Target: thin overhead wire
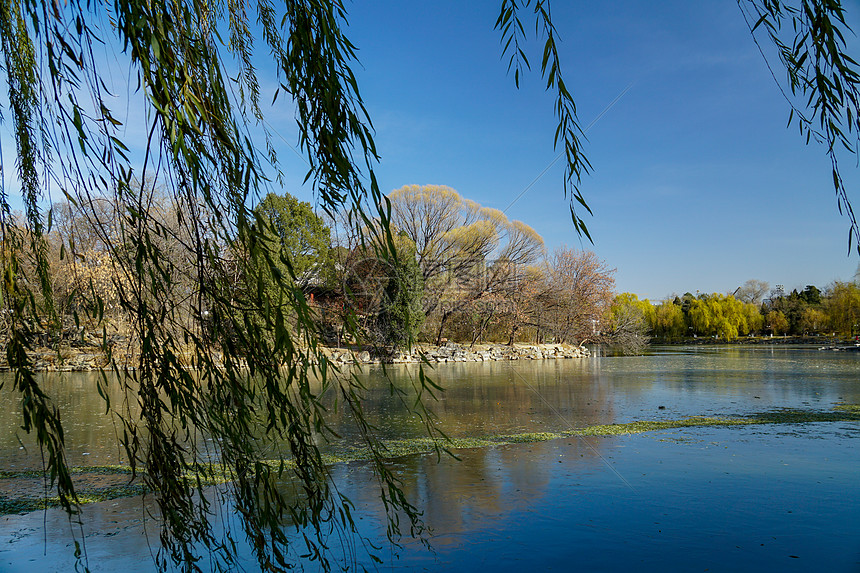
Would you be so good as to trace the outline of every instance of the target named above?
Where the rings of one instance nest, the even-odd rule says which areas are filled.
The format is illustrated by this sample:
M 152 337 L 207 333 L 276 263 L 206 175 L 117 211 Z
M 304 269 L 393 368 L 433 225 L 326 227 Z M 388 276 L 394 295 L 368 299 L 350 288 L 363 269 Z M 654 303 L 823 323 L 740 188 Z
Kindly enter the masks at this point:
M 564 154 L 562 150 L 517 196 L 503 210 L 504 214 L 516 203 L 553 167 Z M 587 125 L 583 132 L 585 134 L 630 90 L 636 82 L 632 82 L 623 90 Z

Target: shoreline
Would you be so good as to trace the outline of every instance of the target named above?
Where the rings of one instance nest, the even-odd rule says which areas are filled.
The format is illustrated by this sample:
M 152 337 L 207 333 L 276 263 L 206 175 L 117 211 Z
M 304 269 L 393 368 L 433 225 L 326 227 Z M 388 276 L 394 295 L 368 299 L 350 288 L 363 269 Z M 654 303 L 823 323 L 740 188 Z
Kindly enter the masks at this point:
M 415 364 L 425 361 L 433 363 L 505 361 L 585 358 L 592 354 L 587 347 L 567 344 L 532 344 L 516 343 L 511 346 L 504 344 L 477 344 L 471 346 L 448 342 L 440 346 L 417 344 L 411 352 L 357 346 L 340 348 L 332 347 L 322 347 L 322 353 L 335 365 L 390 364 Z M 106 354 L 98 346 L 65 346 L 59 349 L 41 347 L 28 352 L 35 372 L 90 372 L 108 369 L 110 365 Z M 113 351 L 118 363 L 131 363 L 135 361 L 136 354 L 133 350 L 120 353 Z M 4 353 L 0 359 L 0 372 L 11 372 Z
M 804 346 L 816 346 L 823 348 L 843 349 L 856 347 L 860 342 L 854 339 L 835 336 L 759 336 L 757 337 L 741 337 L 728 341 L 720 338 L 706 337 L 697 337 L 685 338 L 679 341 L 654 338 L 649 341 L 649 346 L 707 346 L 711 345 L 764 346 L 772 345 L 777 346 L 785 345 Z
M 572 344 L 550 343 L 539 344 L 517 343 L 511 346 L 499 343 L 487 343 L 471 345 L 448 342 L 440 346 L 422 343 L 416 344 L 412 351 L 393 351 L 389 348 L 353 345 L 341 347 L 321 347 L 324 355 L 336 366 L 372 364 L 416 364 L 424 361 L 432 363 L 508 361 L 523 360 L 572 359 L 589 357 L 592 353 L 587 347 Z M 59 349 L 40 347 L 28 352 L 35 372 L 93 372 L 110 368 L 109 360 L 100 346 L 91 345 L 64 345 Z M 817 346 L 820 350 L 843 351 L 860 351 L 860 344 L 852 340 L 829 336 L 795 337 L 742 337 L 729 341 L 709 337 L 687 338 L 680 341 L 671 341 L 652 339 L 647 348 L 658 346 L 680 347 L 687 346 Z M 136 350 L 127 347 L 121 350 L 113 349 L 113 355 L 117 363 L 130 364 L 125 368 L 133 370 L 137 355 Z M 0 357 L 0 372 L 11 372 L 4 352 Z
M 398 351 L 382 355 L 378 354 L 380 349 L 341 349 L 326 347 L 322 350 L 332 362 L 339 365 L 360 364 L 407 364 L 425 361 L 433 363 L 531 360 L 584 358 L 592 355 L 587 347 L 567 344 L 534 344 L 516 343 L 511 346 L 504 344 L 476 344 L 472 346 L 449 342 L 440 346 L 417 344 L 411 352 Z

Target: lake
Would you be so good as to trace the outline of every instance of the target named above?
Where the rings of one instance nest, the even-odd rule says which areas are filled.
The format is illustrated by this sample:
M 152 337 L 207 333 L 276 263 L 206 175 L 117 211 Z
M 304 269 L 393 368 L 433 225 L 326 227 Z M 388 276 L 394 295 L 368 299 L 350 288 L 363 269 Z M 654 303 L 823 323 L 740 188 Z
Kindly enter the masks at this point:
M 367 466 L 360 461 L 334 466 L 336 485 L 354 502 L 361 533 L 382 546 L 383 569 L 446 571 L 536 569 L 598 571 L 761 571 L 860 571 L 860 422 L 841 422 L 674 429 L 617 437 L 569 437 L 544 442 L 457 451 L 460 460 L 415 454 L 392 462 L 410 497 L 423 511 L 425 521 L 432 530 L 431 551 L 409 540 L 396 552 L 381 543 L 384 527 Z M 480 437 L 527 432 L 557 432 L 599 424 L 705 416 L 746 415 L 782 408 L 829 410 L 837 403 L 860 403 L 860 353 L 829 352 L 807 347 L 657 347 L 649 356 L 536 361 L 441 364 L 433 378 L 447 389 L 433 407 L 440 428 L 453 437 Z M 140 497 L 85 505 L 82 528 L 92 571 L 152 571 L 150 545 L 157 543 L 157 527 Z M 94 388 L 93 374 L 63 374 L 44 380 L 64 410 L 71 464 L 94 465 L 121 462 L 114 429 Z M 74 563 L 69 521 L 58 510 L 0 517 L 0 571 L 68 571 Z M 370 387 L 366 409 L 388 438 L 420 437 L 422 427 L 403 405 L 392 399 L 376 367 L 362 373 Z M 0 469 L 39 467 L 39 457 L 23 436 L 15 437 L 14 400 L 5 395 L 0 400 Z M 363 548 L 333 541 L 333 554 L 372 568 Z M 418 368 L 406 365 L 387 368 L 394 384 L 408 385 Z M 348 442 L 352 439 L 348 417 L 334 412 L 332 422 Z M 218 517 L 229 523 L 232 513 L 227 501 Z

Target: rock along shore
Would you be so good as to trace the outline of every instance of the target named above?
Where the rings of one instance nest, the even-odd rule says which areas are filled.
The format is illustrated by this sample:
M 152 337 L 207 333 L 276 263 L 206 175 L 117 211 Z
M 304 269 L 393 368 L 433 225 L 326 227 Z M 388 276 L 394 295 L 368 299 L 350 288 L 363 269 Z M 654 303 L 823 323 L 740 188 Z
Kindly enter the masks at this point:
M 483 344 L 471 346 L 449 342 L 441 346 L 419 345 L 410 352 L 392 352 L 386 349 L 348 348 L 323 348 L 324 352 L 331 362 L 337 365 L 370 364 L 405 364 L 422 362 L 422 357 L 432 363 L 561 359 L 585 358 L 591 354 L 586 347 L 563 344 L 516 344 L 512 346 L 497 344 Z M 30 353 L 36 371 L 55 372 L 77 372 L 96 371 L 109 367 L 105 354 L 95 345 L 82 347 L 64 348 L 59 351 L 45 347 L 36 349 Z M 10 371 L 4 352 L 0 361 L 0 371 Z M 129 363 L 133 364 L 133 353 L 128 353 L 121 358 L 130 358 Z
M 420 345 L 411 352 L 398 352 L 382 356 L 369 350 L 338 349 L 328 348 L 325 351 L 331 361 L 336 364 L 386 364 L 419 363 L 423 358 L 432 363 L 526 360 L 561 359 L 583 358 L 590 355 L 590 351 L 584 347 L 562 344 L 516 344 L 512 346 L 496 344 L 484 344 L 469 346 L 449 342 L 441 346 Z

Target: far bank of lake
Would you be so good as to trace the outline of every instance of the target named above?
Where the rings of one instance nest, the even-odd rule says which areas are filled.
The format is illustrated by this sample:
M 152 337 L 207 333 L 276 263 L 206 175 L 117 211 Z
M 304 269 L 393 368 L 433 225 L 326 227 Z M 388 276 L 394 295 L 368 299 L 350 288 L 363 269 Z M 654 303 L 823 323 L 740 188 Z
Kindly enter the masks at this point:
M 462 344 L 448 342 L 439 346 L 427 344 L 417 344 L 410 349 L 398 349 L 360 345 L 329 347 L 322 347 L 321 352 L 333 365 L 342 366 L 369 364 L 415 364 L 419 363 L 478 362 L 583 358 L 590 355 L 590 351 L 586 346 L 557 343 L 543 344 Z M 37 347 L 28 352 L 34 372 L 87 372 L 112 369 L 111 363 L 102 347 L 90 345 L 70 346 L 65 344 L 57 348 Z M 131 345 L 115 346 L 111 350 L 114 363 L 121 369 L 133 369 L 137 366 L 138 350 Z M 5 356 L 0 355 L 0 372 L 8 372 L 10 368 Z M 192 364 L 195 359 L 194 352 L 189 352 L 183 359 Z M 215 350 L 216 359 L 220 361 L 221 355 Z

